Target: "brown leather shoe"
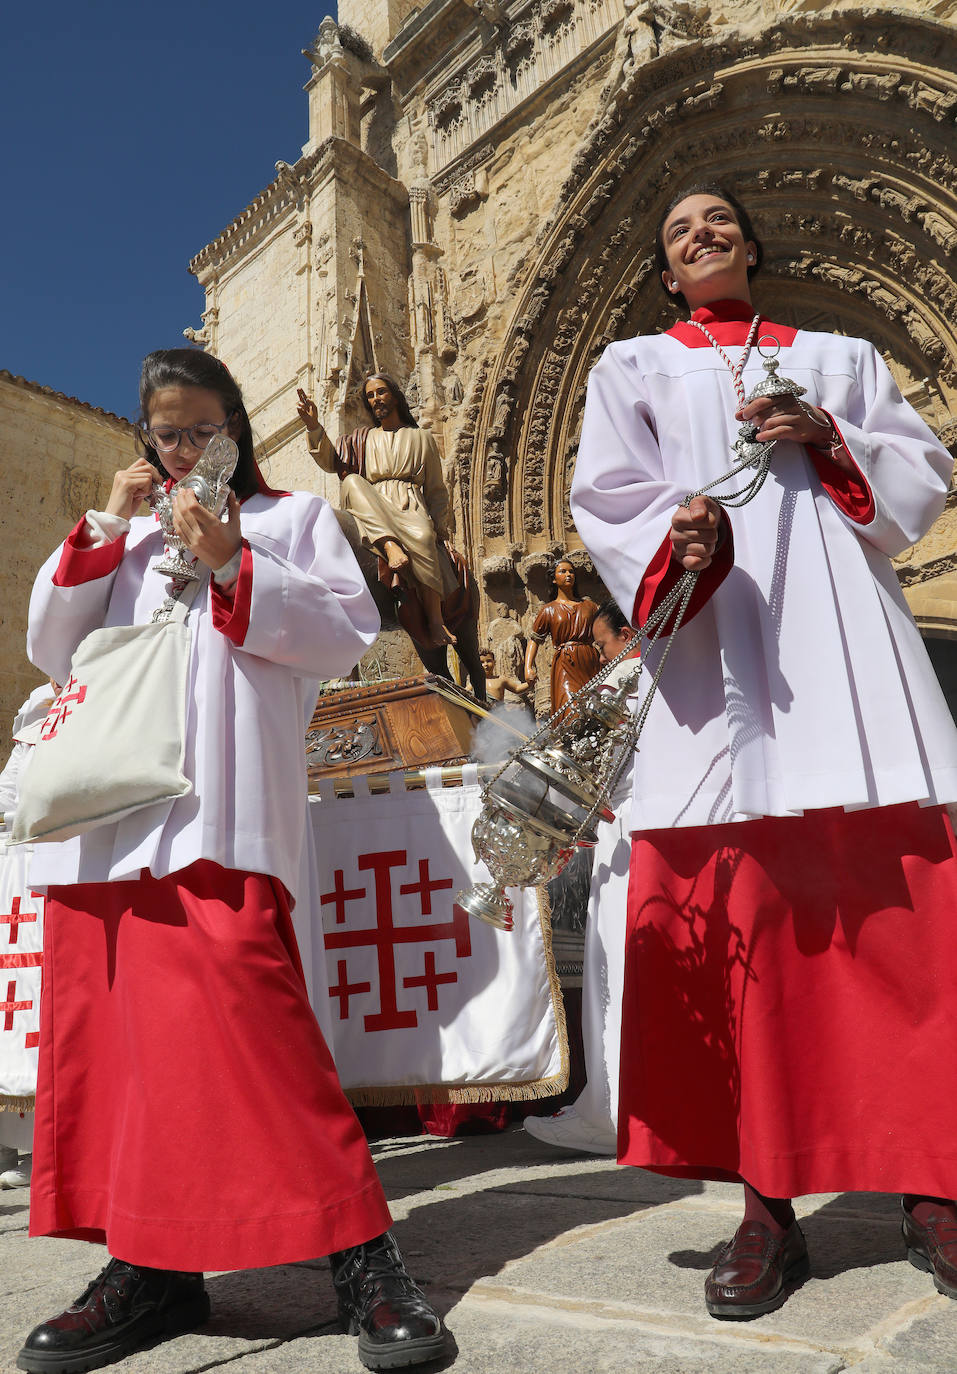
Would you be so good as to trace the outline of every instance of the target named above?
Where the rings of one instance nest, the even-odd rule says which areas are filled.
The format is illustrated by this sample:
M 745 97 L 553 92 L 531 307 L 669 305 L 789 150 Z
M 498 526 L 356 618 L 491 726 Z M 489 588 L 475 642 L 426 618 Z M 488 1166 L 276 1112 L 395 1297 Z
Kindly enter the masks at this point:
M 948 1298 L 957 1299 L 957 1222 L 944 1213 L 932 1215 L 924 1225 L 920 1224 L 905 1207 L 903 1211 L 902 1232 L 907 1248 L 907 1258 L 916 1267 L 933 1274 L 934 1287 Z
M 772 1311 L 784 1304 L 791 1288 L 809 1274 L 809 1261 L 804 1235 L 795 1220 L 782 1239 L 777 1239 L 763 1223 L 745 1220 L 719 1254 L 705 1284 L 706 1310 L 717 1319 L 747 1320 Z

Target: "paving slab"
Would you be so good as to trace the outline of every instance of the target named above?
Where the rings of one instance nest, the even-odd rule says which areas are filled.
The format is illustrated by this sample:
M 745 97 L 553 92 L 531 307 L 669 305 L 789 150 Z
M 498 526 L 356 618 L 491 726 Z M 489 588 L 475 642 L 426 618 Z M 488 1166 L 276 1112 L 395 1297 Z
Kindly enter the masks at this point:
M 0 1204 L 0 1235 L 21 1231 L 25 1232 L 28 1224 L 28 1203 L 26 1199 L 26 1190 L 19 1189 L 15 1190 L 5 1190 L 0 1196 L 3 1200 Z M 23 1199 L 14 1202 L 7 1199 Z
M 590 1228 L 509 1264 L 503 1276 L 512 1288 L 531 1293 L 549 1293 L 585 1301 L 611 1301 L 636 1314 L 683 1314 L 691 1328 L 702 1332 L 715 1325 L 702 1305 L 702 1285 L 719 1249 L 730 1233 L 726 1213 L 686 1207 L 678 1203 Z M 798 1336 L 841 1348 L 855 1349 L 889 1312 L 928 1297 L 929 1279 L 907 1263 L 886 1223 L 863 1218 L 853 1223 L 821 1220 L 819 1212 L 805 1222 L 812 1262 L 811 1276 L 780 1310 L 748 1324 L 783 1337 Z
M 746 1374 L 953 1374 L 957 1367 L 957 1304 L 935 1293 L 929 1276 L 907 1264 L 900 1239 L 899 1201 L 881 1194 L 825 1195 L 801 1199 L 796 1206 L 811 1249 L 812 1275 L 778 1312 L 749 1323 L 714 1322 L 705 1312 L 701 1288 L 718 1246 L 734 1231 L 740 1216 L 740 1191 L 735 1185 L 671 1180 L 602 1159 L 553 1151 L 517 1128 L 501 1135 L 447 1141 L 421 1137 L 376 1142 L 373 1149 L 396 1219 L 396 1233 L 412 1274 L 425 1286 L 452 1333 L 448 1357 L 421 1374 L 452 1367 L 460 1374 Z M 337 1331 L 335 1298 L 326 1259 L 207 1277 L 213 1314 L 206 1328 L 138 1353 L 112 1367 L 133 1374 L 194 1374 L 224 1366 L 240 1374 L 360 1374 L 355 1340 Z M 27 1190 L 0 1194 L 0 1370 L 11 1368 L 26 1332 L 38 1321 L 62 1309 L 106 1261 L 104 1248 L 74 1242 L 27 1238 Z
M 502 1188 L 440 1201 L 428 1200 L 420 1207 L 415 1208 L 394 1228 L 411 1270 L 426 1283 L 438 1282 L 464 1293 L 480 1278 L 499 1274 L 511 1263 L 566 1235 L 569 1230 L 632 1213 L 630 1207 L 622 1214 L 620 1203 L 574 1197 L 547 1199 L 523 1193 L 517 1186 L 507 1185 Z M 442 1236 L 454 1236 L 454 1244 L 443 1243 Z
M 926 1369 L 957 1369 L 957 1303 L 939 1294 L 928 1305 L 927 1310 L 917 1315 L 909 1322 L 880 1340 L 880 1351 L 897 1361 L 901 1368 L 912 1363 Z
M 495 1296 L 483 1287 L 449 1312 L 449 1326 L 454 1330 L 459 1353 L 454 1365 L 456 1374 L 490 1374 L 513 1370 L 514 1374 L 554 1374 L 558 1371 L 575 1371 L 580 1374 L 631 1374 L 635 1369 L 645 1374 L 758 1374 L 837 1374 L 845 1364 L 829 1351 L 726 1339 L 698 1340 L 681 1331 L 642 1326 L 609 1312 L 586 1311 L 578 1308 L 542 1307 L 521 1301 L 517 1295 Z

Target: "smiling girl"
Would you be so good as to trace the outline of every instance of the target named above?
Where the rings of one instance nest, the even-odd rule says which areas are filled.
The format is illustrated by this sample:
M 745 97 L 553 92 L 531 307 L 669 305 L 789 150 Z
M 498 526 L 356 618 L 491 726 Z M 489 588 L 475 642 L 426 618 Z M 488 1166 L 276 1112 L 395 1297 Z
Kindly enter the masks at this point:
M 576 524 L 606 583 L 637 626 L 689 569 L 699 574 L 686 619 L 677 634 L 636 755 L 622 1049 L 619 1159 L 677 1177 L 743 1180 L 746 1216 L 706 1280 L 706 1308 L 718 1318 L 750 1318 L 775 1309 L 808 1271 L 808 1252 L 790 1200 L 802 1194 L 857 1190 L 901 1192 L 907 1254 L 950 1298 L 957 1295 L 957 1061 L 949 1051 L 957 1021 L 957 946 L 951 930 L 957 895 L 954 837 L 942 805 L 957 799 L 957 732 L 888 558 L 919 540 L 943 509 L 954 462 L 902 398 L 878 352 L 866 341 L 795 329 L 765 318 L 750 297 L 763 249 L 744 207 L 720 185 L 692 186 L 665 210 L 655 245 L 663 290 L 691 313 L 665 333 L 611 344 L 591 374 L 571 505 Z M 699 490 L 711 483 L 728 496 L 748 479 L 719 482 L 735 462 L 740 425 L 775 443 L 768 477 L 748 505 L 727 510 Z M 745 399 L 762 374 L 760 353 L 774 353 L 805 394 Z

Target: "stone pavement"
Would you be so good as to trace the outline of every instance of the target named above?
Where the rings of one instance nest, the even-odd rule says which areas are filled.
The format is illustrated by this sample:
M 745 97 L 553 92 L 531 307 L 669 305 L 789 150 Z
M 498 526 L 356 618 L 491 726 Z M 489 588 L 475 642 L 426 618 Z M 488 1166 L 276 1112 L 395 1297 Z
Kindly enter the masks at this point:
M 561 1154 L 515 1128 L 503 1135 L 462 1139 L 400 1138 L 376 1142 L 372 1147 L 396 1218 L 396 1232 L 409 1265 L 447 1321 L 454 1338 L 449 1360 L 429 1368 L 454 1368 L 457 1374 L 694 1374 L 754 1371 L 771 1374 L 919 1374 L 957 1369 L 957 1304 L 935 1293 L 930 1278 L 905 1262 L 899 1230 L 898 1199 L 882 1195 L 819 1196 L 802 1200 L 799 1213 L 811 1249 L 812 1275 L 780 1311 L 750 1323 L 715 1323 L 705 1312 L 700 1290 L 716 1250 L 738 1224 L 738 1191 L 732 1186 L 668 1180 L 605 1160 Z M 338 1334 L 327 1262 L 318 1260 L 274 1269 L 212 1276 L 208 1281 L 214 1315 L 205 1329 L 155 1347 L 111 1367 L 137 1374 L 183 1374 L 226 1366 L 237 1374 L 308 1370 L 313 1374 L 362 1374 L 353 1339 Z M 103 1261 L 103 1250 L 78 1243 L 26 1238 L 27 1192 L 0 1192 L 0 1369 L 12 1369 L 22 1338 L 36 1321 L 53 1315 L 77 1295 Z M 269 1188 L 269 1160 L 263 1160 L 263 1188 Z

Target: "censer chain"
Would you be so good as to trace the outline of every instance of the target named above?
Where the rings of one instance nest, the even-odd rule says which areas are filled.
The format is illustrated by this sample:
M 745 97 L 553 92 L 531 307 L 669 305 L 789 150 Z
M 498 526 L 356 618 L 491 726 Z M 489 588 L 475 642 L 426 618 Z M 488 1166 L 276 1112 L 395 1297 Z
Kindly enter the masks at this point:
M 615 658 L 611 660 L 560 708 L 551 714 L 529 739 L 509 752 L 499 768 L 483 787 L 483 796 L 517 757 L 555 727 L 562 718 L 574 714 L 573 708 L 582 696 L 599 684 L 645 640 L 645 644 L 638 670 L 640 676 L 648 652 L 663 634 L 674 612 L 673 622 L 667 633 L 668 639 L 648 688 L 624 735 L 615 762 L 599 792 L 598 798 L 589 810 L 568 845 L 573 848 L 601 810 L 623 772 L 629 758 L 637 750 L 637 743 L 653 703 L 674 638 L 682 623 L 699 577 L 699 571 L 686 569 L 675 584 Z M 688 507 L 695 497 L 708 494 L 721 508 L 738 508 L 748 503 L 758 494 L 770 470 L 772 443 L 762 457 L 751 481 L 739 491 L 721 495 L 713 491 L 754 463 L 742 460 L 722 475 L 684 498 L 682 505 Z

